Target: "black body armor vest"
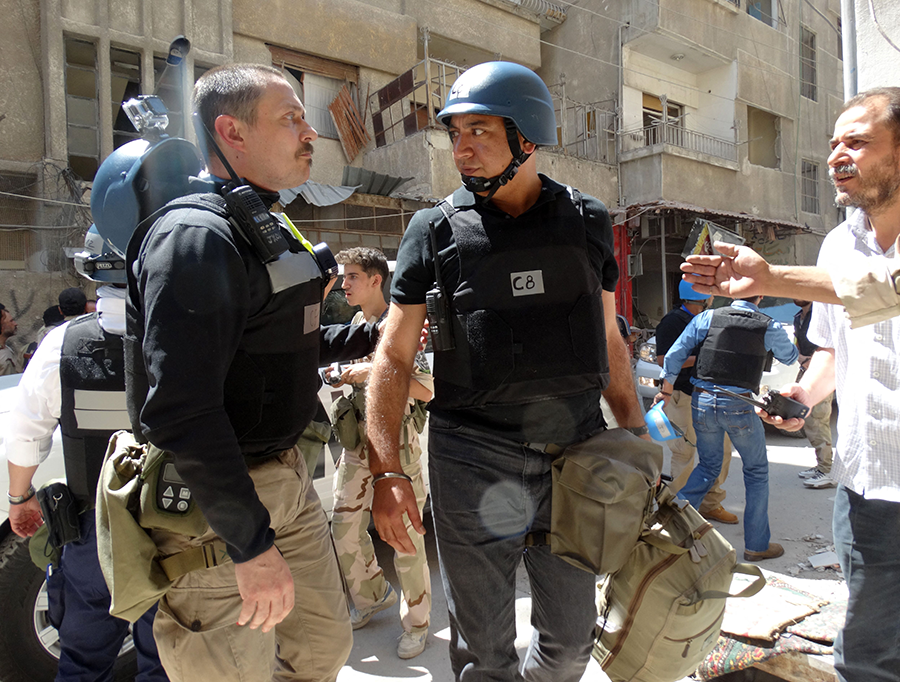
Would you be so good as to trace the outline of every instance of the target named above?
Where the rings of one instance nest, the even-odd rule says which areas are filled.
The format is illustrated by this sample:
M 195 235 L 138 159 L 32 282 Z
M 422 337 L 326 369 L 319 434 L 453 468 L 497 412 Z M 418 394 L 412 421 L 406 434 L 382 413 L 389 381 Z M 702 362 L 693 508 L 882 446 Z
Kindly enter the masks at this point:
M 320 384 L 318 365 L 320 341 L 319 327 L 322 299 L 322 274 L 314 258 L 293 236 L 282 230 L 292 250 L 273 264 L 264 265 L 234 226 L 211 220 L 203 229 L 228 230 L 227 236 L 237 247 L 247 268 L 251 301 L 258 306 L 248 319 L 224 383 L 224 407 L 244 455 L 248 457 L 267 456 L 292 447 L 315 414 L 317 403 L 315 397 Z M 142 338 L 132 338 L 133 333 L 144 333 L 143 314 L 131 292 L 138 291 L 130 280 L 127 330 L 125 343 L 126 369 L 129 373 L 128 406 L 136 439 L 145 440 L 140 428 L 140 412 L 146 400 L 149 386 L 141 351 Z M 229 214 L 220 195 L 206 194 L 180 198 L 167 205 L 166 209 L 199 208 L 228 220 Z M 129 244 L 127 262 L 133 264 L 147 231 L 136 231 Z M 284 263 L 287 258 L 299 259 L 296 265 L 285 272 Z M 271 274 L 268 268 L 280 268 Z
M 530 219 L 527 215 L 510 222 L 510 228 L 493 227 L 488 231 L 475 207 L 453 208 L 450 196 L 439 204 L 450 224 L 459 255 L 460 269 L 459 283 L 450 300 L 456 350 L 434 353 L 435 405 L 445 410 L 477 406 L 528 404 L 549 397 L 570 396 L 606 387 L 610 383 L 600 282 L 589 259 L 580 193 L 573 192 L 573 202 L 557 201 L 555 216 Z
M 703 342 L 697 357 L 696 374 L 698 379 L 719 384 L 740 387 L 757 393 L 768 355 L 765 344 L 765 337 L 770 318 L 759 312 L 731 307 L 723 307 L 713 312 L 707 337 Z
M 123 349 L 123 337 L 105 332 L 100 326 L 97 312 L 71 321 L 65 331 L 60 360 L 61 404 L 60 420 L 67 484 L 83 508 L 93 507 L 100 471 L 110 437 L 117 430 L 131 428 L 126 408 Z

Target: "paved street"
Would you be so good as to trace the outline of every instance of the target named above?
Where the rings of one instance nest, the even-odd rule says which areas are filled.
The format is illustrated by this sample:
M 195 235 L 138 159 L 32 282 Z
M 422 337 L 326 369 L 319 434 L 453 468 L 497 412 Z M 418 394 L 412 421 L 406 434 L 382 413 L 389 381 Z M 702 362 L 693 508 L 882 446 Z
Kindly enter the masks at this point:
M 813 490 L 804 488 L 796 473 L 815 464 L 815 455 L 805 440 L 771 434 L 767 439 L 770 468 L 770 522 L 773 540 L 785 546 L 785 556 L 759 564 L 765 569 L 806 578 L 840 580 L 840 573 L 830 569 L 817 571 L 810 568 L 806 559 L 819 549 L 831 545 L 831 511 L 834 495 L 834 489 Z M 433 535 L 428 533 L 427 550 L 431 564 L 434 596 L 432 626 L 425 653 L 410 661 L 402 661 L 396 657 L 396 641 L 401 631 L 396 608 L 377 615 L 365 628 L 355 633 L 355 644 L 348 663 L 338 677 L 338 682 L 360 682 L 377 680 L 453 682 L 446 651 L 449 632 L 445 601 L 437 567 Z M 530 590 L 524 571 L 519 569 L 517 598 L 517 647 L 522 655 L 530 638 Z M 735 454 L 726 488 L 728 494 L 724 507 L 741 516 L 744 500 L 739 457 Z M 740 562 L 743 548 L 742 526 L 715 525 L 736 548 Z M 395 587 L 390 548 L 376 540 L 380 563 Z M 608 678 L 592 659 L 582 682 L 607 682 Z

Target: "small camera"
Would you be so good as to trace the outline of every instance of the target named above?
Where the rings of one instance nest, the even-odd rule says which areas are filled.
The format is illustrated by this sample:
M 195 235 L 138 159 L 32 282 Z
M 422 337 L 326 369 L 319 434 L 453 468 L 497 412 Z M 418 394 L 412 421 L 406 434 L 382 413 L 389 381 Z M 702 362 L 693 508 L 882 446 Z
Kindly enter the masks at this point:
M 328 367 L 320 369 L 320 375 L 323 381 L 324 382 L 332 386 L 336 386 L 337 384 L 341 383 L 342 369 L 339 363 L 334 363 Z M 327 372 L 330 368 L 330 373 Z

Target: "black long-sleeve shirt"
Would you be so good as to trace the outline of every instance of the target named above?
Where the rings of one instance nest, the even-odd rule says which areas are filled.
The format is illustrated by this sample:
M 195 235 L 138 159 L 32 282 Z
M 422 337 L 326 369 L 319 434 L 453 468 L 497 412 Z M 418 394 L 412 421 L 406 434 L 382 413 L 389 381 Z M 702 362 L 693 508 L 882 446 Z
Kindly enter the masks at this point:
M 315 412 L 320 381 L 316 370 L 321 363 L 354 359 L 371 353 L 377 333 L 371 326 L 318 328 L 319 280 L 315 280 L 318 302 L 307 289 L 303 302 L 290 289 L 273 297 L 266 269 L 242 239 L 235 237 L 228 222 L 211 211 L 199 209 L 174 209 L 159 219 L 146 235 L 134 266 L 138 292 L 129 292 L 128 337 L 140 345 L 140 353 L 132 353 L 135 374 L 146 373 L 146 399 L 138 406 L 140 427 L 149 442 L 174 454 L 176 467 L 214 531 L 227 543 L 230 556 L 237 562 L 248 560 L 267 550 L 275 542 L 267 511 L 258 498 L 246 462 L 270 457 L 293 445 Z M 257 423 L 265 421 L 265 428 L 254 430 Z M 274 197 L 262 196 L 269 206 Z

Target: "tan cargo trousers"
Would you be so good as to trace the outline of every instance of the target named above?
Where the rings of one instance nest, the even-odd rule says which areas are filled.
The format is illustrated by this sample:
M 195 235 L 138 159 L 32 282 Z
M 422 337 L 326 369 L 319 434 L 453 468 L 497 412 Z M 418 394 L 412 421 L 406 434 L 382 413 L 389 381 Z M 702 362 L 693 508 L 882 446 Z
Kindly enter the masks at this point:
M 161 600 L 153 632 L 165 670 L 172 682 L 196 682 L 203 680 L 253 682 L 319 682 L 335 680 L 352 647 L 352 633 L 347 602 L 326 518 L 298 447 L 248 469 L 260 499 L 269 511 L 277 545 L 294 576 L 295 606 L 288 616 L 269 633 L 236 625 L 242 604 L 232 563 L 189 573 L 179 578 Z M 159 531 L 153 535 L 162 553 L 169 554 L 216 538 L 212 530 L 197 539 Z
M 371 606 L 381 598 L 387 589 L 386 579 L 376 557 L 372 540 L 368 532 L 374 489 L 365 445 L 351 451 L 343 450 L 334 479 L 334 507 L 332 517 L 332 532 L 340 563 L 355 607 L 361 609 Z M 400 619 L 403 630 L 409 632 L 429 627 L 431 600 L 431 586 L 424 539 L 413 528 L 405 516 L 407 531 L 416 549 L 415 555 L 406 555 L 395 552 L 394 567 L 401 589 Z M 418 436 L 411 422 L 407 420 L 404 426 L 407 441 L 399 451 L 402 470 L 411 478 L 420 515 L 425 505 L 426 494 L 421 463 L 422 453 Z
M 696 437 L 693 425 L 691 402 L 692 396 L 673 389 L 673 394 L 664 410 L 671 423 L 681 429 L 686 438 L 677 438 L 666 442 L 672 452 L 671 473 L 673 480 L 669 487 L 677 493 L 686 483 L 695 466 Z M 724 441 L 722 470 L 704 498 L 698 511 L 705 514 L 721 506 L 726 496 L 723 486 L 730 468 L 732 449 L 731 441 L 726 433 Z

